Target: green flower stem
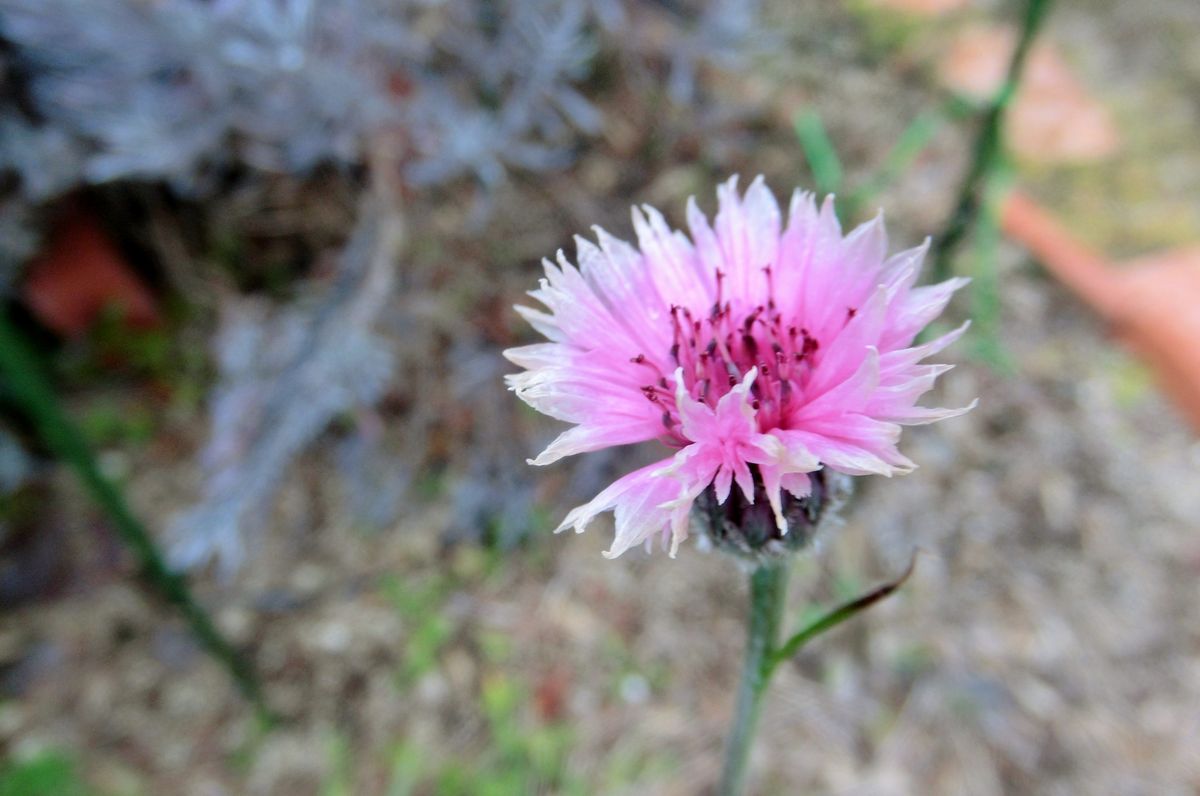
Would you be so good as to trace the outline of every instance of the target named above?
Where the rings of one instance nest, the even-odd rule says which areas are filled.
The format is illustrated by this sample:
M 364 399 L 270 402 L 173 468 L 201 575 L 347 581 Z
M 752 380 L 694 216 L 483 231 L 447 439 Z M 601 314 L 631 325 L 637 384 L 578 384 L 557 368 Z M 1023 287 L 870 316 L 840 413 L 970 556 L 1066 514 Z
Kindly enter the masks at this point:
M 796 115 L 793 121 L 795 132 L 811 169 L 818 195 L 836 194 L 842 187 L 843 169 L 835 148 L 829 137 L 821 117 L 813 111 L 802 111 Z
M 905 571 L 898 577 L 832 610 L 805 626 L 780 646 L 776 646 L 786 594 L 788 569 L 786 560 L 769 562 L 760 566 L 752 573 L 750 582 L 751 600 L 750 620 L 746 650 L 732 729 L 727 745 L 725 764 L 718 792 L 719 796 L 737 796 L 743 792 L 749 754 L 757 724 L 763 696 L 773 674 L 779 665 L 797 654 L 806 643 L 855 616 L 894 593 L 912 575 L 916 559 L 915 554 Z
M 779 633 L 787 585 L 787 559 L 761 564 L 750 576 L 751 605 L 746 649 L 732 730 L 728 740 L 724 768 L 718 793 L 722 796 L 736 796 L 742 792 L 749 755 L 761 706 L 761 699 L 768 683 L 772 660 Z
M 1003 126 L 1008 107 L 1016 93 L 1031 46 L 1052 5 L 1054 0 L 1028 0 L 1017 45 L 1009 63 L 1004 83 L 985 109 L 973 150 L 972 161 L 960 189 L 955 208 L 944 230 L 935 243 L 933 255 L 933 282 L 943 281 L 952 273 L 951 259 L 955 250 L 974 225 L 980 211 L 982 200 L 982 190 L 987 178 L 1000 163 L 1003 157 Z
M 0 373 L 4 377 L 3 389 L 28 419 L 49 449 L 73 469 L 92 498 L 107 514 L 117 532 L 136 557 L 145 576 L 167 601 L 179 609 L 204 648 L 229 671 L 242 693 L 255 707 L 261 719 L 271 722 L 258 680 L 253 670 L 220 633 L 204 609 L 196 602 L 182 577 L 170 570 L 149 534 L 133 514 L 119 488 L 102 473 L 81 432 L 63 410 L 34 351 L 4 311 L 0 309 Z

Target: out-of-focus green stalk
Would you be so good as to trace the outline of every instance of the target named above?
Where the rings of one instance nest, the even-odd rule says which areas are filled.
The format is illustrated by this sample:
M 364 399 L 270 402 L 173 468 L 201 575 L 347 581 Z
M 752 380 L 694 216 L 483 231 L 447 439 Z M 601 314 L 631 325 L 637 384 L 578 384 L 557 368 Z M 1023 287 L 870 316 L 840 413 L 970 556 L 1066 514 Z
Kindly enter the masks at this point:
M 865 182 L 850 192 L 841 203 L 842 218 L 849 220 L 856 219 L 870 200 L 890 186 L 906 172 L 946 123 L 964 118 L 971 112 L 970 106 L 962 100 L 950 99 L 941 108 L 921 112 L 903 131 L 877 171 Z
M 819 195 L 834 194 L 841 188 L 843 172 L 840 160 L 819 115 L 812 111 L 802 111 L 795 116 L 794 121 L 795 132 L 813 175 L 816 190 Z
M 964 119 L 974 111 L 966 101 L 951 98 L 942 107 L 919 114 L 903 131 L 877 171 L 863 183 L 837 200 L 838 217 L 845 221 L 854 221 L 867 204 L 904 174 L 946 122 Z M 842 166 L 819 115 L 812 110 L 796 115 L 795 127 L 798 140 L 813 173 L 818 193 L 833 193 L 840 190 L 843 179 Z
M 100 469 L 79 428 L 70 420 L 56 396 L 35 352 L 4 310 L 0 309 L 0 369 L 7 391 L 20 411 L 24 413 L 48 448 L 73 469 L 94 501 L 107 514 L 115 529 L 134 554 L 145 576 L 164 598 L 179 610 L 204 648 L 229 671 L 243 694 L 255 707 L 261 719 L 270 722 L 259 682 L 253 670 L 220 633 L 209 616 L 195 600 L 182 577 L 170 570 L 149 534 L 133 514 L 122 492 Z
M 972 339 L 975 355 L 999 372 L 1014 372 L 1011 359 L 1001 340 L 1001 308 L 998 266 L 998 254 L 1002 236 L 1000 215 L 1003 201 L 1010 188 L 1012 174 L 1008 168 L 997 168 L 986 179 L 982 188 L 981 204 L 971 249 L 973 288 L 970 295 L 973 324 Z
M 1032 45 L 1053 4 L 1053 0 L 1028 0 L 1018 41 L 1008 66 L 1005 81 L 984 112 L 973 150 L 973 156 L 967 173 L 960 188 L 954 209 L 941 235 L 937 236 L 934 246 L 932 277 L 933 281 L 941 281 L 951 276 L 953 252 L 976 223 L 980 209 L 983 188 L 987 177 L 999 164 L 1003 157 L 1003 128 L 1007 110 L 1017 90 Z

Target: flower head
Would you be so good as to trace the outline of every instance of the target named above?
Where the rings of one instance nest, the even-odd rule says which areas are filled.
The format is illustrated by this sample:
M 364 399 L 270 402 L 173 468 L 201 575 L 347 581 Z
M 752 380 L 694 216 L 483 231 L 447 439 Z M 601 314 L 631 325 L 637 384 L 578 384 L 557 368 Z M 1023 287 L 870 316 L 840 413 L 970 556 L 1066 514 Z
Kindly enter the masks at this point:
M 596 228 L 598 244 L 576 237 L 578 269 L 559 251 L 556 264 L 544 260 L 546 276 L 531 294 L 548 309 L 516 308 L 549 342 L 509 349 L 504 355 L 526 371 L 507 377 L 511 388 L 536 410 L 573 424 L 530 463 L 544 465 L 569 455 L 655 439 L 676 450 L 671 456 L 622 477 L 589 502 L 571 511 L 557 530 L 573 527 L 580 533 L 599 512 L 614 510 L 617 536 L 606 556 L 613 557 L 659 534 L 670 537 L 672 556 L 687 534 L 690 510 L 702 493 L 724 505 L 735 486 L 744 505 L 766 498 L 780 535 L 788 533 L 787 498 L 806 499 L 825 469 L 851 475 L 908 473 L 916 466 L 897 450 L 901 426 L 934 422 L 968 410 L 917 407 L 916 402 L 950 366 L 919 364 L 960 337 L 967 325 L 925 344 L 912 346 L 916 335 L 941 312 L 964 278 L 914 288 L 927 244 L 890 257 L 881 216 L 843 235 L 830 198 L 818 208 L 813 194 L 794 193 L 785 227 L 775 198 L 760 177 L 739 197 L 736 176 L 718 189 L 719 209 L 712 226 L 691 200 L 686 211 L 691 237 L 670 228 L 660 213 L 649 206 L 632 210 L 638 248 Z

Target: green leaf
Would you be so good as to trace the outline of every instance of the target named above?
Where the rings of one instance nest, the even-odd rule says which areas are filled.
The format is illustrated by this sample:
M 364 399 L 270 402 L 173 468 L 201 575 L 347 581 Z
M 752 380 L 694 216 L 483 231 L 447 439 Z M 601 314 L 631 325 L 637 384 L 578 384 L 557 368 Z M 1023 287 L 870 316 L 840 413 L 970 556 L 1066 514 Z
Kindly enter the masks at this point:
M 795 132 L 813 175 L 816 190 L 820 194 L 834 194 L 841 188 L 843 174 L 842 165 L 819 115 L 813 111 L 801 111 L 794 119 Z
M 22 761 L 8 763 L 0 767 L 0 796 L 86 796 L 91 792 L 79 778 L 72 760 L 58 752 L 48 751 Z
M 891 595 L 910 577 L 915 567 L 916 557 L 915 552 L 906 570 L 898 577 L 849 602 L 843 604 L 832 610 L 806 625 L 773 653 L 765 669 L 764 680 L 768 680 L 772 671 L 782 662 L 794 656 L 807 642 L 862 612 Z

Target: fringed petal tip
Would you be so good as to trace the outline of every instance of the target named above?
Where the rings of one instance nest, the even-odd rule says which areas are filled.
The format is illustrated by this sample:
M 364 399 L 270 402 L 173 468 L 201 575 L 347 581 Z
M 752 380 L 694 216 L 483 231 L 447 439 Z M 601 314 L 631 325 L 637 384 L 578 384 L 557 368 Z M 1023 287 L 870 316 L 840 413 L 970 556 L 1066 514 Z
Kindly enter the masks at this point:
M 934 416 L 925 423 L 939 422 L 948 419 L 961 416 L 975 409 L 979 403 L 980 398 L 975 398 L 967 405 L 959 408 L 941 409 L 934 409 L 930 410 Z M 918 425 L 918 423 L 906 423 L 906 425 Z

